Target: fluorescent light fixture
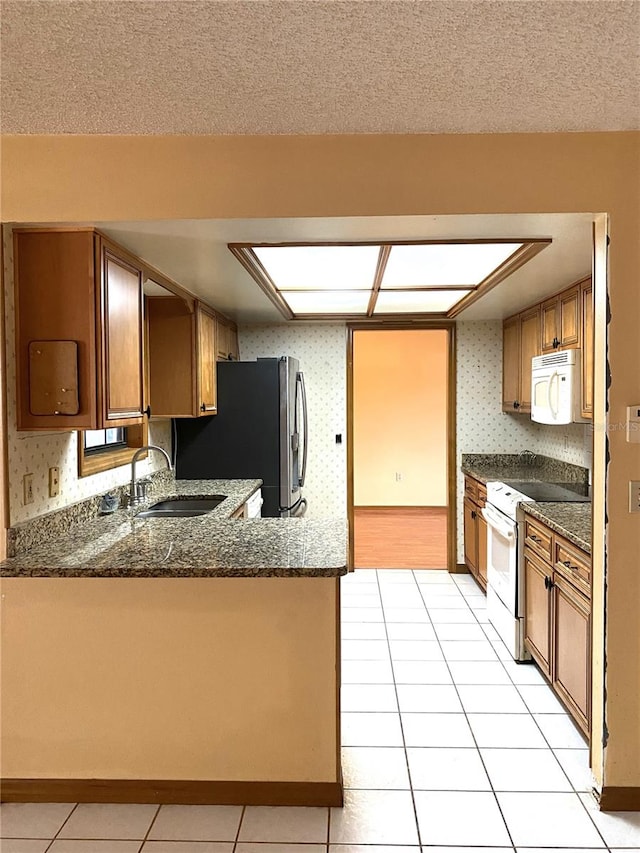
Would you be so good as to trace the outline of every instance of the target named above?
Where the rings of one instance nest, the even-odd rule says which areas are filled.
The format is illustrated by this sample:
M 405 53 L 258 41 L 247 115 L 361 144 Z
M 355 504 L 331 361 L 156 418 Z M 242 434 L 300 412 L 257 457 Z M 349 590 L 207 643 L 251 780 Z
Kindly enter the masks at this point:
M 296 290 L 351 290 L 366 289 L 370 291 L 373 285 L 380 247 L 375 245 L 335 246 L 288 246 L 254 247 L 253 250 L 279 291 Z
M 374 316 L 378 314 L 446 312 L 455 304 L 467 295 L 472 290 L 443 290 L 431 289 L 422 291 L 410 290 L 406 291 L 392 290 L 379 292 L 374 312 Z
M 524 244 L 521 243 L 449 243 L 443 244 L 399 245 L 392 246 L 380 289 L 397 288 L 404 289 L 414 287 L 476 286 L 482 281 L 518 249 Z
M 371 292 L 367 290 L 348 291 L 342 290 L 340 291 L 283 291 L 281 295 L 288 304 L 292 312 L 297 315 L 304 314 L 357 314 L 366 315 Z

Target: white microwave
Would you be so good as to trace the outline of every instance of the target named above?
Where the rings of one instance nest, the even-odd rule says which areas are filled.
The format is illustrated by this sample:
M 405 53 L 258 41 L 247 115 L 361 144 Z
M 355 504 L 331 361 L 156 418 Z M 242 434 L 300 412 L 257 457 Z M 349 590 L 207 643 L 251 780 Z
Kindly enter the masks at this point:
M 536 422 L 546 424 L 566 424 L 574 422 L 586 422 L 581 416 L 580 389 L 580 350 L 570 349 L 532 358 L 532 390 L 531 419 Z

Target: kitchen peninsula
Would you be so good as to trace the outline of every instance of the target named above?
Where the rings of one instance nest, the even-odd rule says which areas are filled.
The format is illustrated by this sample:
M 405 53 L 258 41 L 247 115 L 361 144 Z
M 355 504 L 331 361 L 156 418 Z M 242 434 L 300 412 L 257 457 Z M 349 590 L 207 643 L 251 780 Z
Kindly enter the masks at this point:
M 137 507 L 93 519 L 1 563 L 2 589 L 3 748 L 2 775 L 3 800 L 337 805 L 342 799 L 339 751 L 339 576 L 346 572 L 346 523 L 341 520 L 231 518 L 260 485 L 259 481 L 178 481 L 150 499 L 227 494 L 228 498 L 209 514 L 192 518 L 136 518 Z

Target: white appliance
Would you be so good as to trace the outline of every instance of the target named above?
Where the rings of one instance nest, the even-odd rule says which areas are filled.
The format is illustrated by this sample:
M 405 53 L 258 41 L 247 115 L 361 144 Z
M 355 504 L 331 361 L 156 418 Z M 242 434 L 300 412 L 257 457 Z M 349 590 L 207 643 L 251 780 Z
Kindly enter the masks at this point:
M 526 660 L 530 657 L 524 648 L 524 613 L 523 586 L 519 578 L 517 506 L 519 502 L 533 500 L 506 484 L 499 482 L 488 482 L 487 487 L 487 501 L 482 513 L 488 525 L 487 558 L 487 616 L 515 660 Z
M 523 567 L 522 550 L 524 543 L 524 519 L 521 504 L 531 502 L 581 502 L 590 501 L 588 484 L 570 483 L 551 483 L 539 481 L 512 481 L 511 483 L 487 482 L 487 502 L 482 512 L 488 526 L 487 559 L 487 616 L 516 661 L 530 660 L 531 656 L 524 648 L 525 589 Z
M 581 416 L 579 367 L 580 363 L 580 351 L 576 349 L 569 349 L 532 358 L 532 390 L 531 419 L 539 423 L 548 424 L 566 424 L 574 422 L 586 422 Z
M 258 489 L 255 493 L 248 498 L 244 505 L 243 514 L 243 518 L 247 519 L 252 518 L 260 518 L 263 501 L 261 489 Z

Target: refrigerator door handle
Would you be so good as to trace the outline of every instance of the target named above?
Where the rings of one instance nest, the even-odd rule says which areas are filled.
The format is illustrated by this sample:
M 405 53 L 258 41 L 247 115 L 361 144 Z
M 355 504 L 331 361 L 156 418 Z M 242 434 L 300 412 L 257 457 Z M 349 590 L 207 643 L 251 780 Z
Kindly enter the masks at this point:
M 298 371 L 296 378 L 297 384 L 300 389 L 303 415 L 303 433 L 304 437 L 303 444 L 303 456 L 301 470 L 299 477 L 299 487 L 304 486 L 307 464 L 308 440 L 308 417 L 306 391 L 304 380 L 304 376 L 302 371 Z

